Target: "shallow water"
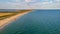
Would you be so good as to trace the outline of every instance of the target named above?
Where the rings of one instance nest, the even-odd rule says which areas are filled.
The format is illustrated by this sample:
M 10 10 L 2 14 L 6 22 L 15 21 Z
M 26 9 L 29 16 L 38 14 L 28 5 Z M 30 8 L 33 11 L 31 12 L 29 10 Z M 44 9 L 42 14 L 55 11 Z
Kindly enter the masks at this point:
M 60 34 L 60 10 L 35 10 L 23 16 L 15 21 L 4 27 L 0 33 L 3 34 Z

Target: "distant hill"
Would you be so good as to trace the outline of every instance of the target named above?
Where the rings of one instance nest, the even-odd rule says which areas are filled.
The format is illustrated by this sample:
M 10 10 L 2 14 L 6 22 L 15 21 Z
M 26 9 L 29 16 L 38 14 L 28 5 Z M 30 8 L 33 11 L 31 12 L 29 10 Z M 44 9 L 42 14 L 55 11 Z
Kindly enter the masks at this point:
M 15 12 L 19 9 L 0 9 L 0 12 Z
M 32 10 L 26 10 L 14 9 L 0 9 L 0 12 L 21 12 L 30 11 Z

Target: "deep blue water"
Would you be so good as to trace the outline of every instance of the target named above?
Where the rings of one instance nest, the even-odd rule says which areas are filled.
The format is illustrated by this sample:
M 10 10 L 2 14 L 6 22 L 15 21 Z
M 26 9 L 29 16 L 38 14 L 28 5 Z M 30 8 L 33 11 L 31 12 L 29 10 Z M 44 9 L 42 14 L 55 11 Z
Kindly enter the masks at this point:
M 25 15 L 20 18 L 19 18 L 15 21 L 4 27 L 4 28 L 0 33 L 3 34 L 60 34 L 60 10 L 33 10 L 33 12 L 31 12 Z

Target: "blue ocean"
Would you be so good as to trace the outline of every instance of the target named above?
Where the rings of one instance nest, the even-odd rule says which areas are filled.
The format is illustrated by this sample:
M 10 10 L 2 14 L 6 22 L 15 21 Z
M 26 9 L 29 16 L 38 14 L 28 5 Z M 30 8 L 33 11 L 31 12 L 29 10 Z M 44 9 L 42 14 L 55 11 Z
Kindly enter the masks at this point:
M 33 11 L 29 13 L 24 15 L 24 16 L 18 18 L 18 19 L 4 27 L 0 33 L 1 34 L 60 34 L 60 10 L 33 10 Z

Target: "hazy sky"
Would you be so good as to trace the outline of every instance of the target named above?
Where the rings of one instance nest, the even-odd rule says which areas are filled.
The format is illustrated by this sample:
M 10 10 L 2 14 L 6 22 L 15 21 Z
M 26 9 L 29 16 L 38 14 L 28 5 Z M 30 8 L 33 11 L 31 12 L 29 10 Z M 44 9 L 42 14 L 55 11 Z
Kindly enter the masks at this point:
M 60 0 L 0 0 L 0 9 L 38 9 L 51 8 L 60 8 Z

